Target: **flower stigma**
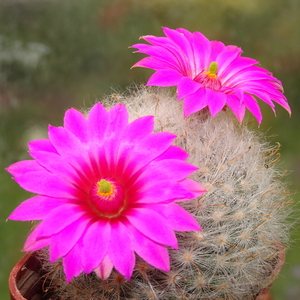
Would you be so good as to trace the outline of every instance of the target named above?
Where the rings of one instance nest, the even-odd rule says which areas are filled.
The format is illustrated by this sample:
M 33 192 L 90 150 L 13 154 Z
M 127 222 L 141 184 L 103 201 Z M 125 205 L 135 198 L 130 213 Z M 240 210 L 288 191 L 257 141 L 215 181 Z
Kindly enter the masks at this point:
M 102 179 L 98 182 L 97 183 L 97 193 L 99 196 L 108 197 L 112 195 L 113 195 L 114 191 L 114 185 L 110 182 L 104 179 Z M 109 197 L 108 200 L 110 200 Z
M 202 84 L 204 88 L 209 88 L 218 91 L 221 89 L 222 85 L 219 79 L 218 78 L 217 71 L 218 73 L 218 64 L 214 61 L 212 62 L 211 62 L 208 69 L 205 69 L 198 74 L 193 80 Z
M 218 68 L 218 64 L 214 61 L 212 62 L 211 62 L 208 69 L 205 73 L 210 79 L 216 79 L 217 77 Z

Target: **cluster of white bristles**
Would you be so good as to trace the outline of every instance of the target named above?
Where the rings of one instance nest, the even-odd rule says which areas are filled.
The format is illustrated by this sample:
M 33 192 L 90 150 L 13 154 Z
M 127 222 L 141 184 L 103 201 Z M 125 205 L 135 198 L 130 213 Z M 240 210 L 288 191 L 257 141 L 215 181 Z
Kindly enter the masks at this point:
M 171 272 L 163 272 L 152 267 L 138 258 L 133 276 L 128 282 L 114 270 L 108 280 L 102 281 L 93 274 L 80 276 L 68 284 L 64 281 L 62 268 L 50 264 L 46 266 L 50 272 L 47 276 L 50 286 L 60 287 L 58 299 L 121 299 L 157 299 L 161 300 L 192 299 L 256 299 L 261 290 L 269 286 L 276 277 L 278 266 L 282 263 L 287 237 L 288 226 L 286 220 L 289 213 L 290 195 L 281 180 L 283 173 L 276 169 L 275 165 L 279 158 L 279 145 L 270 146 L 261 135 L 255 131 L 251 131 L 247 125 L 240 125 L 229 111 L 223 111 L 212 119 L 209 113 L 204 111 L 192 115 L 184 120 L 181 102 L 176 101 L 176 96 L 170 96 L 164 91 L 142 88 L 126 96 L 115 94 L 104 100 L 110 105 L 120 102 L 126 104 L 132 120 L 145 115 L 154 115 L 156 123 L 155 131 L 168 131 L 178 135 L 175 143 L 189 153 L 188 161 L 200 169 L 191 176 L 206 188 L 207 192 L 202 197 L 182 204 L 198 221 L 204 231 L 178 233 L 179 250 L 169 249 L 171 260 Z

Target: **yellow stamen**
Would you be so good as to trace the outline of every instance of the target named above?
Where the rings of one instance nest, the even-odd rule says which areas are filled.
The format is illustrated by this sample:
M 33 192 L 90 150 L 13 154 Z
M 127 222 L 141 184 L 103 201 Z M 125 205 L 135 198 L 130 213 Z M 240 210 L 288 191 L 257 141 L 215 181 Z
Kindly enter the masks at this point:
M 113 184 L 112 184 L 108 181 L 104 179 L 102 179 L 98 182 L 97 183 L 98 187 L 97 194 L 101 196 L 111 196 L 114 192 Z
M 205 73 L 210 79 L 216 79 L 217 77 L 218 68 L 218 64 L 217 63 L 213 61 L 214 62 L 211 62 L 208 69 Z

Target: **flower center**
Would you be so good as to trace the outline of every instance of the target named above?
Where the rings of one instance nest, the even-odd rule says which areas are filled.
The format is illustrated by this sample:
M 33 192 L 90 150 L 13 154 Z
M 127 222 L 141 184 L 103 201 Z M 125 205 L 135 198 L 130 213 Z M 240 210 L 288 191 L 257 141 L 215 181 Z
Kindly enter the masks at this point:
M 217 77 L 218 68 L 218 64 L 217 63 L 213 61 L 214 62 L 211 62 L 209 67 L 207 71 L 206 71 L 203 73 L 207 74 L 208 77 L 212 79 L 216 79 Z
M 97 191 L 98 195 L 104 197 L 108 199 L 106 200 L 110 200 L 109 197 L 109 196 L 113 195 L 114 191 L 114 187 L 112 183 L 104 179 L 102 179 L 98 182 L 97 183 L 98 189 Z
M 209 88 L 217 91 L 221 89 L 222 86 L 217 74 L 218 70 L 218 65 L 215 61 L 211 62 L 208 69 L 205 69 L 198 74 L 193 80 L 199 83 L 204 84 L 202 85 L 206 88 Z
M 103 178 L 95 183 L 92 187 L 90 191 L 90 204 L 94 212 L 99 216 L 111 218 L 119 215 L 123 211 L 125 207 L 125 203 L 124 190 L 122 186 L 118 182 L 113 179 L 109 178 Z

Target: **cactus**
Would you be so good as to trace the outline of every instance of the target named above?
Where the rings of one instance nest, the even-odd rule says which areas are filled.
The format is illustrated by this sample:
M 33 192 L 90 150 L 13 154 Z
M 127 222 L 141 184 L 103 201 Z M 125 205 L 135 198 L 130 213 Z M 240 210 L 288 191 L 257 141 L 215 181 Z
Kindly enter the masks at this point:
M 107 280 L 101 280 L 94 274 L 82 274 L 70 283 L 65 282 L 60 260 L 51 265 L 47 260 L 47 250 L 40 251 L 46 273 L 44 286 L 50 292 L 57 291 L 59 299 L 137 299 L 158 299 L 162 300 L 185 299 L 256 299 L 259 293 L 273 282 L 277 274 L 277 269 L 284 252 L 284 247 L 288 242 L 288 230 L 290 225 L 286 220 L 290 212 L 291 196 L 281 178 L 286 174 L 275 168 L 280 156 L 279 149 L 281 145 L 270 146 L 263 135 L 250 129 L 248 125 L 239 125 L 230 112 L 222 111 L 213 120 L 207 111 L 201 111 L 184 119 L 181 106 L 175 97 L 162 90 L 142 88 L 124 96 L 115 94 L 104 100 L 109 105 L 116 101 L 126 104 L 132 118 L 148 115 L 155 115 L 156 131 L 168 131 L 177 134 L 176 144 L 186 150 L 189 154 L 188 161 L 200 168 L 191 178 L 205 186 L 207 193 L 195 200 L 183 202 L 181 205 L 193 215 L 202 227 L 204 231 L 178 233 L 179 250 L 169 249 L 171 260 L 171 272 L 164 272 L 156 269 L 138 258 L 132 278 L 128 281 L 115 271 L 111 275 Z

